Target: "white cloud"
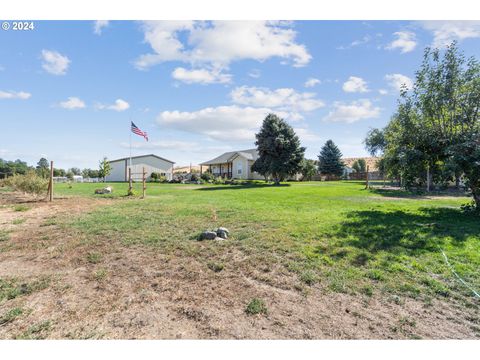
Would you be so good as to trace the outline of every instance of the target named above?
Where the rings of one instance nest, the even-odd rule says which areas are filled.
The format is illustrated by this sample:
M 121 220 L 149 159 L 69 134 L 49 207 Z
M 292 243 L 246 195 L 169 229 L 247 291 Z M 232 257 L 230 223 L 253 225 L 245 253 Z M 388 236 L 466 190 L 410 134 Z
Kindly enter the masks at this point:
M 294 128 L 294 130 L 296 134 L 300 139 L 301 143 L 316 142 L 318 141 L 322 138 L 316 134 L 312 132 L 308 129 L 308 128 L 305 127 L 301 128 Z
M 234 105 L 230 106 L 209 107 L 200 110 L 191 112 L 169 111 L 165 111 L 159 114 L 157 121 L 160 125 L 169 128 L 188 132 L 207 136 L 212 139 L 229 142 L 234 141 L 255 141 L 255 135 L 267 114 L 273 112 L 270 108 L 241 107 Z M 290 114 L 282 112 L 274 112 L 280 116 L 286 118 Z
M 433 39 L 432 46 L 438 48 L 443 48 L 450 44 L 452 41 L 456 40 L 460 41 L 471 38 L 480 38 L 480 21 L 424 21 L 420 23 L 427 30 L 433 33 Z
M 369 35 L 365 35 L 362 39 L 356 40 L 345 46 L 343 45 L 337 47 L 338 50 L 343 50 L 350 49 L 350 48 L 365 44 L 371 41 L 372 39 L 373 38 Z
M 75 109 L 79 109 L 84 108 L 86 107 L 85 103 L 80 98 L 76 97 L 67 97 L 69 98 L 65 101 L 59 103 L 59 106 L 63 108 L 71 110 Z
M 181 67 L 177 67 L 172 73 L 172 77 L 175 79 L 189 84 L 194 83 L 208 84 L 215 83 L 227 83 L 231 82 L 232 75 L 230 74 L 221 73 L 219 70 L 209 70 L 205 69 L 189 70 Z
M 30 98 L 31 96 L 31 94 L 30 93 L 21 91 L 17 92 L 13 91 L 1 91 L 0 89 L 0 99 L 18 99 L 25 100 Z
M 350 76 L 348 80 L 344 83 L 342 88 L 345 92 L 358 93 L 356 92 L 361 93 L 368 92 L 369 90 L 366 81 L 360 77 Z
M 341 102 L 334 102 L 334 109 L 323 119 L 326 121 L 336 122 L 353 123 L 363 119 L 374 118 L 379 117 L 380 113 L 380 107 L 374 107 L 371 101 L 367 99 L 363 99 L 351 102 L 349 104 Z
M 388 90 L 384 89 L 379 89 L 378 91 L 380 95 L 386 95 L 388 94 Z
M 275 90 L 271 90 L 266 88 L 262 88 L 242 86 L 234 89 L 230 94 L 232 101 L 238 104 L 254 106 L 277 108 L 286 111 L 312 111 L 322 107 L 325 105 L 323 101 L 315 98 L 315 94 L 306 92 L 300 93 L 291 88 L 280 88 Z
M 248 74 L 249 77 L 254 78 L 255 78 L 255 79 L 260 77 L 261 75 L 261 71 L 258 69 L 252 69 Z
M 305 46 L 295 42 L 296 32 L 292 29 L 290 24 L 270 21 L 145 21 L 142 26 L 145 40 L 152 47 L 153 53 L 145 54 L 139 57 L 135 64 L 137 68 L 144 69 L 159 63 L 169 61 L 182 61 L 193 65 L 206 64 L 219 68 L 226 68 L 231 62 L 247 59 L 262 61 L 272 57 L 278 57 L 293 61 L 293 66 L 304 66 L 310 61 L 311 57 Z
M 107 20 L 96 20 L 94 24 L 94 33 L 98 35 L 101 35 L 103 28 L 107 27 L 109 25 L 109 21 Z
M 391 88 L 392 88 L 397 91 L 401 90 L 402 85 L 406 85 L 407 89 L 412 89 L 413 85 L 413 83 L 412 79 L 406 76 L 401 74 L 396 73 L 394 74 L 388 74 L 385 76 L 385 80 L 387 81 Z
M 414 50 L 417 44 L 416 37 L 415 33 L 408 31 L 402 31 L 398 32 L 395 32 L 394 35 L 397 38 L 385 47 L 390 50 L 400 49 L 401 53 L 406 53 L 410 52 Z
M 308 88 L 313 87 L 321 83 L 321 81 L 319 79 L 315 78 L 309 78 L 304 84 L 304 86 Z
M 43 60 L 42 67 L 48 72 L 55 75 L 65 75 L 70 63 L 71 62 L 67 56 L 62 55 L 58 52 L 44 49 L 42 52 L 42 58 Z
M 124 100 L 120 99 L 117 99 L 114 104 L 108 105 L 102 104 L 98 104 L 97 103 L 96 108 L 101 110 L 105 109 L 117 111 L 119 112 L 127 110 L 130 106 L 129 103 Z

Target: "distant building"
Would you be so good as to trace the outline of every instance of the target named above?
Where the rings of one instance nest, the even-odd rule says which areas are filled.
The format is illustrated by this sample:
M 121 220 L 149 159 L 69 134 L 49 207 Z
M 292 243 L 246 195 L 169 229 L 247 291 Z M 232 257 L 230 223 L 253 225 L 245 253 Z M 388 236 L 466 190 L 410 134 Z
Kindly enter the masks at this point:
M 264 179 L 264 177 L 251 169 L 252 165 L 259 156 L 256 149 L 244 150 L 227 152 L 213 159 L 200 164 L 202 170 L 206 167 L 215 176 L 219 176 L 223 178 L 234 179 L 254 180 L 255 179 Z
M 162 176 L 166 176 L 167 180 L 172 180 L 173 174 L 173 168 L 174 162 L 153 154 L 137 156 L 131 158 L 131 169 L 132 179 L 135 181 L 141 181 L 143 168 L 145 169 L 147 179 L 149 179 L 152 172 L 158 173 Z M 128 170 L 130 166 L 130 157 L 110 161 L 111 173 L 106 177 L 106 181 L 115 182 L 121 182 L 128 181 Z

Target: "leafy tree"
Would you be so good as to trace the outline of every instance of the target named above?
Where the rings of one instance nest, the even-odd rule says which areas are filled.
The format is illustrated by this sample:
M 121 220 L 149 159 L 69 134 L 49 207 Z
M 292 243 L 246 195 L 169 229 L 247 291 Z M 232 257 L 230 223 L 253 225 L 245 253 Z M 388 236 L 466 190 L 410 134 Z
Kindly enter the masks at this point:
M 301 172 L 303 181 L 310 181 L 317 172 L 317 168 L 314 161 L 308 159 L 304 159 L 303 158 L 300 172 Z
M 2 176 L 5 176 L 17 174 L 26 174 L 27 171 L 32 169 L 27 163 L 18 159 L 14 161 L 9 161 L 1 159 L 0 160 L 0 174 L 2 174 Z
M 318 169 L 321 174 L 339 177 L 342 176 L 345 165 L 341 159 L 342 157 L 342 153 L 332 140 L 328 140 L 322 148 L 320 153 L 318 157 L 319 160 Z
M 259 156 L 251 169 L 265 176 L 271 175 L 277 185 L 287 177 L 296 174 L 301 170 L 301 164 L 304 156 L 305 148 L 301 146 L 300 141 L 293 129 L 286 121 L 273 114 L 268 114 L 264 120 L 261 129 L 256 135 L 256 144 Z
M 359 159 L 353 162 L 355 163 L 352 164 L 352 168 L 358 173 L 362 172 L 366 172 L 366 163 L 365 159 Z
M 367 150 L 372 156 L 376 156 L 379 153 L 383 153 L 384 150 L 386 146 L 386 143 L 384 131 L 381 129 L 371 129 L 367 134 L 366 138 L 364 141 L 365 146 Z
M 74 173 L 70 170 L 69 169 L 66 173 L 66 175 L 65 175 L 68 179 L 69 180 L 73 180 Z
M 459 179 L 462 173 L 471 192 L 477 208 L 480 209 L 480 153 L 479 149 L 480 129 L 480 63 L 474 58 L 466 59 L 453 42 L 444 52 L 427 48 L 424 53 L 424 58 L 420 68 L 416 73 L 415 83 L 411 91 L 402 90 L 397 111 L 385 129 L 381 130 L 385 141 L 383 150 L 386 170 L 391 174 L 400 176 L 404 186 L 424 186 L 426 182 L 443 183 L 450 178 Z M 427 173 L 431 175 L 427 181 Z
M 44 178 L 46 178 L 48 177 L 50 164 L 49 164 L 48 160 L 42 157 L 38 162 L 36 167 L 37 173 L 40 176 Z
M 53 173 L 54 176 L 57 177 L 62 177 L 66 176 L 66 171 L 63 169 L 54 168 Z
M 103 178 L 104 183 L 106 178 L 111 172 L 111 167 L 110 163 L 107 158 L 108 157 L 104 157 L 99 163 L 98 177 Z
M 81 176 L 81 171 L 80 169 L 76 167 L 73 167 L 68 170 L 73 173 L 73 175 L 79 176 L 80 174 Z

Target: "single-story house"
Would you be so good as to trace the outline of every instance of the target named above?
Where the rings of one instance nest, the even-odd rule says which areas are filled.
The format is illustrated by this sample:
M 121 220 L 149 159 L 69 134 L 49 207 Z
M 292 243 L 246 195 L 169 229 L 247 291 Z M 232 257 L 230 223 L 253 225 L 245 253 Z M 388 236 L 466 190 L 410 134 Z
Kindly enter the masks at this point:
M 128 170 L 131 164 L 132 179 L 135 181 L 142 181 L 142 172 L 144 167 L 147 179 L 149 179 L 152 172 L 155 172 L 167 178 L 167 180 L 172 180 L 173 176 L 173 170 L 174 162 L 153 154 L 149 154 L 147 155 L 135 156 L 131 158 L 128 157 L 110 161 L 111 170 L 110 174 L 106 177 L 106 181 L 119 182 L 128 181 Z
M 252 165 L 259 156 L 257 149 L 244 150 L 227 152 L 213 159 L 200 164 L 200 171 L 203 172 L 205 166 L 215 176 L 219 176 L 223 178 L 232 179 L 255 180 L 261 180 L 265 178 L 263 176 L 251 170 Z

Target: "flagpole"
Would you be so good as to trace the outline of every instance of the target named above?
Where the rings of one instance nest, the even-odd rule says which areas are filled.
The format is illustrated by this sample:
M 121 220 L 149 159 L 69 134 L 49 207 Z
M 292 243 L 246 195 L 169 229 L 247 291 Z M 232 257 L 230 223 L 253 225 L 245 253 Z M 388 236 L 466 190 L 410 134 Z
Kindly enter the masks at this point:
M 130 144 L 130 170 L 132 167 L 132 147 L 131 132 L 132 134 L 131 123 L 130 126 L 129 136 Z M 131 116 L 130 118 L 130 123 L 131 121 Z

